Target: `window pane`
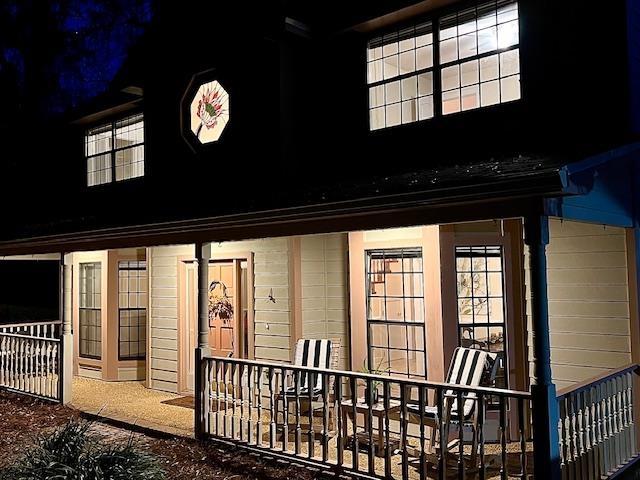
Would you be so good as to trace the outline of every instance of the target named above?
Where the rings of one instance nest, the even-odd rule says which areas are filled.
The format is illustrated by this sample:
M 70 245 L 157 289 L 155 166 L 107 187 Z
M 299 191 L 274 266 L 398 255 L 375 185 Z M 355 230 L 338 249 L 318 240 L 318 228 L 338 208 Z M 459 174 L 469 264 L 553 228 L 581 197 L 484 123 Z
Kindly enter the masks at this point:
M 425 97 L 421 97 L 419 100 L 419 120 L 423 120 L 433 118 L 434 114 L 434 104 L 432 95 Z
M 417 96 L 417 76 L 413 76 L 402 80 L 401 84 L 402 96 L 402 100 L 406 100 L 414 98 Z
M 520 76 L 518 75 L 513 76 L 501 79 L 501 102 L 507 102 L 517 100 L 521 98 L 520 85 Z
M 400 74 L 402 75 L 410 73 L 416 70 L 416 61 L 415 54 L 413 50 L 410 51 L 401 53 L 400 56 Z
M 433 46 L 429 45 L 430 46 L 421 47 L 417 49 L 415 53 L 416 61 L 416 69 L 420 70 L 433 67 Z
M 396 81 L 385 84 L 385 100 L 386 104 L 395 103 L 400 101 L 400 81 Z
M 457 38 L 454 38 L 446 40 L 441 40 L 440 45 L 440 62 L 443 64 L 458 60 L 458 45 Z
M 418 96 L 430 95 L 434 94 L 433 93 L 433 75 L 430 71 L 429 73 L 418 74 Z
M 461 86 L 467 86 L 479 83 L 479 64 L 477 60 L 472 60 L 474 61 L 467 62 L 460 65 Z
M 503 49 L 515 45 L 519 44 L 519 33 L 518 20 L 498 25 L 498 48 Z
M 498 55 L 493 55 L 491 56 L 480 59 L 480 81 L 484 82 L 497 79 L 499 77 L 498 60 Z
M 377 108 L 370 110 L 370 127 L 372 131 L 377 129 L 384 128 L 385 124 L 385 111 L 384 107 L 380 107 L 382 108 Z
M 500 73 L 502 77 L 505 77 L 517 74 L 520 72 L 519 63 L 519 49 L 515 49 L 500 54 Z
M 442 71 L 442 87 L 443 91 L 449 90 L 460 87 L 460 73 L 458 64 L 450 67 L 444 68 Z
M 452 90 L 454 91 L 444 92 L 442 96 L 443 100 L 443 114 L 449 114 L 461 111 L 460 110 L 460 90 Z
M 382 60 L 375 60 L 377 61 L 372 61 L 368 63 L 368 83 L 374 83 L 383 80 L 383 64 Z
M 418 107 L 417 100 L 412 100 L 402 102 L 402 123 L 408 123 L 415 122 L 418 118 Z
M 398 76 L 399 68 L 398 64 L 399 62 L 398 55 L 392 55 L 392 56 L 384 58 L 383 63 L 384 69 L 383 71 L 384 75 L 384 79 L 389 79 Z
M 461 92 L 462 98 L 462 110 L 468 110 L 477 108 L 480 106 L 479 97 L 479 85 L 473 85 L 468 87 L 464 87 Z
M 498 80 L 490 82 L 481 84 L 481 106 L 488 106 L 500 103 L 500 85 Z
M 385 111 L 386 127 L 398 125 L 401 123 L 401 108 L 399 103 L 397 103 L 386 107 Z

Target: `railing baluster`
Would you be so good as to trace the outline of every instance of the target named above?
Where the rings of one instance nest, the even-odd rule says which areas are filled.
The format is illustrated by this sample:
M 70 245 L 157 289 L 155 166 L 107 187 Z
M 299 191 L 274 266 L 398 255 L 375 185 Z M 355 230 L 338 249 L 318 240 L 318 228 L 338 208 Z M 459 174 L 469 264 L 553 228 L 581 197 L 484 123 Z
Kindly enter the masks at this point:
M 302 437 L 302 430 L 300 420 L 301 420 L 300 413 L 301 404 L 300 399 L 300 389 L 301 373 L 299 369 L 294 372 L 294 379 L 296 414 L 295 446 L 295 452 L 297 456 L 301 453 Z
M 308 373 L 306 374 L 307 383 L 306 381 L 308 396 L 308 414 L 309 422 L 308 439 L 309 449 L 308 454 L 308 458 L 313 458 L 315 455 L 315 435 L 313 423 L 314 410 L 313 403 L 314 383 L 312 374 Z
M 329 410 L 328 406 L 329 396 L 329 377 L 324 373 L 322 373 L 322 387 L 323 409 L 323 429 L 322 433 L 323 445 L 323 450 L 322 454 L 323 458 L 323 462 L 327 462 L 329 455 Z
M 524 399 L 520 398 L 517 401 L 518 431 L 520 443 L 520 475 L 522 479 L 527 479 L 527 451 L 525 423 L 525 418 Z
M 419 471 L 422 477 L 426 477 L 427 470 L 425 444 L 425 420 L 424 415 L 426 404 L 426 389 L 422 387 L 418 387 L 418 406 L 420 414 L 419 415 L 420 421 L 419 430 L 420 440 L 419 438 L 420 448 L 420 466 Z
M 463 398 L 463 390 L 457 390 L 456 395 L 456 405 L 455 410 L 457 418 L 458 428 L 458 452 L 457 469 L 458 479 L 464 480 L 465 476 L 464 451 L 464 419 L 465 401 Z M 453 406 L 451 415 L 453 415 Z
M 287 395 L 287 387 L 286 383 L 287 373 L 283 367 L 280 371 L 281 377 L 281 393 L 283 417 L 282 433 L 283 437 L 282 446 L 282 452 L 288 452 L 289 434 L 289 408 L 288 410 L 289 403 Z
M 364 400 L 367 406 L 366 423 L 366 427 L 368 434 L 368 470 L 370 474 L 373 474 L 375 470 L 375 453 L 376 445 L 373 438 L 373 402 L 374 398 L 373 385 L 371 378 L 366 378 L 366 386 L 368 394 Z
M 352 411 L 352 425 L 353 431 L 352 454 L 352 464 L 354 471 L 359 472 L 359 442 L 357 430 L 357 402 L 358 398 L 357 383 L 357 379 L 354 375 L 351 379 L 350 389 L 351 387 Z
M 341 473 L 344 463 L 344 443 L 346 440 L 345 426 L 343 424 L 342 399 L 342 376 L 336 373 L 334 386 L 335 392 L 335 417 L 334 422 L 337 422 L 337 470 L 339 475 Z
M 385 411 L 384 415 L 385 443 L 385 474 L 386 478 L 391 478 L 392 467 L 391 462 L 390 428 L 389 409 L 390 411 L 391 383 L 386 379 L 383 383 L 384 407 Z
M 238 384 L 239 388 L 238 392 L 239 410 L 240 415 L 239 422 L 239 438 L 240 442 L 245 442 L 245 437 L 244 433 L 245 431 L 245 414 L 244 395 L 245 381 L 244 379 L 245 369 L 243 364 L 238 364 Z
M 478 405 L 478 439 L 480 451 L 479 454 L 480 458 L 479 475 L 479 480 L 485 480 L 487 472 L 486 470 L 485 447 L 484 429 L 485 421 L 485 394 L 479 394 L 477 399 Z
M 444 398 L 444 391 L 440 386 L 436 390 L 436 396 L 437 416 L 439 420 L 439 442 L 438 465 L 438 480 L 445 480 L 447 477 L 446 470 L 447 464 L 446 457 L 447 453 L 448 435 L 448 430 L 445 423 L 449 421 L 447 412 L 448 407 L 444 403 L 449 401 Z
M 258 366 L 258 376 L 257 380 L 258 390 L 257 398 L 258 404 L 258 416 L 256 428 L 257 428 L 256 435 L 256 444 L 262 448 L 263 442 L 263 394 L 262 392 L 264 384 L 264 371 L 262 366 Z
M 274 390 L 274 368 L 270 366 L 268 370 L 269 380 L 270 409 L 270 442 L 269 444 L 271 449 L 274 449 L 275 445 L 276 437 L 276 423 L 277 419 L 275 418 L 277 413 L 276 405 L 275 404 L 276 402 Z
M 500 431 L 501 460 L 501 471 L 500 469 L 501 479 L 508 480 L 507 448 L 507 406 L 505 397 L 502 395 L 499 396 L 499 407 L 500 411 L 499 415 Z
M 411 397 L 410 387 L 400 385 L 400 401 L 401 407 L 400 411 L 401 421 L 401 438 L 400 442 L 402 453 L 402 471 L 403 479 L 409 479 L 408 469 L 409 465 L 408 450 L 408 423 L 407 402 Z
M 248 364 L 246 369 L 247 373 L 247 407 L 248 411 L 247 426 L 247 443 L 250 445 L 254 445 L 257 443 L 253 441 L 254 435 L 254 424 L 253 419 L 254 407 L 253 403 L 255 391 L 255 385 L 254 374 L 255 372 L 253 364 Z

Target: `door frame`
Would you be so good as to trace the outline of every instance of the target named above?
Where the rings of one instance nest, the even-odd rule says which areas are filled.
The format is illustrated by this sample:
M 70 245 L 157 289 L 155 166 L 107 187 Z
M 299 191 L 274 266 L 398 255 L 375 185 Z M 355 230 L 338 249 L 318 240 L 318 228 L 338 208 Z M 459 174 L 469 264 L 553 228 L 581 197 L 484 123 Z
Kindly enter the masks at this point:
M 188 365 L 189 360 L 187 356 L 195 354 L 189 351 L 189 336 L 188 313 L 186 309 L 187 303 L 184 297 L 186 289 L 187 275 L 187 264 L 194 263 L 194 257 L 182 256 L 177 258 L 178 264 L 178 287 L 177 298 L 178 314 L 177 331 L 178 348 L 177 383 L 179 393 L 188 393 L 187 389 Z M 248 341 L 246 347 L 248 354 L 248 359 L 254 359 L 255 353 L 255 332 L 254 324 L 255 320 L 254 303 L 255 296 L 254 283 L 254 253 L 250 252 L 236 252 L 212 254 L 209 263 L 228 261 L 246 261 L 247 265 L 247 337 Z M 241 352 L 244 348 L 243 341 L 244 332 L 241 322 L 238 321 L 234 330 L 235 342 Z M 237 284 L 240 284 L 239 278 Z

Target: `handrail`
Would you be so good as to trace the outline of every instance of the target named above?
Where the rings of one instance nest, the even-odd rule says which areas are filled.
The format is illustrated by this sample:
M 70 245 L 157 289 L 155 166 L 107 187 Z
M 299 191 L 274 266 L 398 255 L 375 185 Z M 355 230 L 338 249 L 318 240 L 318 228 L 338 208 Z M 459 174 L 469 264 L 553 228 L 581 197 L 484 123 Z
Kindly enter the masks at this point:
M 25 327 L 43 325 L 62 325 L 62 321 L 58 320 L 49 320 L 47 321 L 40 321 L 28 322 L 18 323 L 4 324 L 0 323 L 0 329 L 4 328 Z
M 612 370 L 578 383 L 561 389 L 557 393 L 557 398 L 560 400 L 571 394 L 576 394 L 589 389 L 595 384 L 603 383 L 611 378 L 631 372 L 640 373 L 640 364 L 629 364 L 622 367 Z
M 203 359 L 208 359 L 230 363 L 280 369 L 285 368 L 286 370 L 336 375 L 348 378 L 369 379 L 373 381 L 380 380 L 387 380 L 392 379 L 394 383 L 404 386 L 420 387 L 424 387 L 443 390 L 452 389 L 497 396 L 506 396 L 515 398 L 530 399 L 532 393 L 489 387 L 479 387 L 430 381 L 415 379 L 410 379 L 356 372 L 312 367 L 297 366 L 292 364 L 282 363 L 277 363 L 226 357 L 204 356 Z
M 60 342 L 60 338 L 38 337 L 34 336 L 26 335 L 11 333 L 0 332 L 0 336 L 5 337 L 10 337 L 24 339 L 36 340 L 41 341 L 45 341 Z

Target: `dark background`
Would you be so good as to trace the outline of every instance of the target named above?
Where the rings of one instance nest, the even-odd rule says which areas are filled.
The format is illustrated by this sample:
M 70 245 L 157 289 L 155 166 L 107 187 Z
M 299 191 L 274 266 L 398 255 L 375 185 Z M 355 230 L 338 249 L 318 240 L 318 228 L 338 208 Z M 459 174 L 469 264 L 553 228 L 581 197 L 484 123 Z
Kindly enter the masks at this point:
M 69 0 L 65 1 L 7 0 L 0 8 L 0 84 L 2 157 L 0 161 L 0 199 L 4 208 L 0 240 L 159 222 L 319 205 L 440 187 L 438 168 L 509 161 L 520 158 L 539 159 L 540 168 L 583 159 L 638 139 L 638 64 L 638 2 L 604 2 L 587 8 L 579 1 L 524 0 L 520 2 L 522 100 L 369 133 L 365 57 L 367 40 L 376 34 L 356 25 L 422 1 L 275 1 L 254 3 L 211 1 L 162 2 L 150 0 Z M 146 174 L 143 178 L 87 189 L 82 135 L 90 125 L 108 120 L 122 104 L 124 109 L 144 111 L 146 131 Z M 181 136 L 180 101 L 193 75 L 212 68 L 231 97 L 231 119 L 219 142 L 193 152 Z M 130 86 L 144 90 L 143 98 L 132 94 Z M 448 1 L 441 8 L 423 15 L 448 11 Z M 422 172 L 430 173 L 416 183 L 411 179 Z M 464 178 L 448 178 L 448 183 L 470 181 Z M 526 161 L 521 168 L 531 169 L 535 162 Z M 485 175 L 501 175 L 499 169 Z

